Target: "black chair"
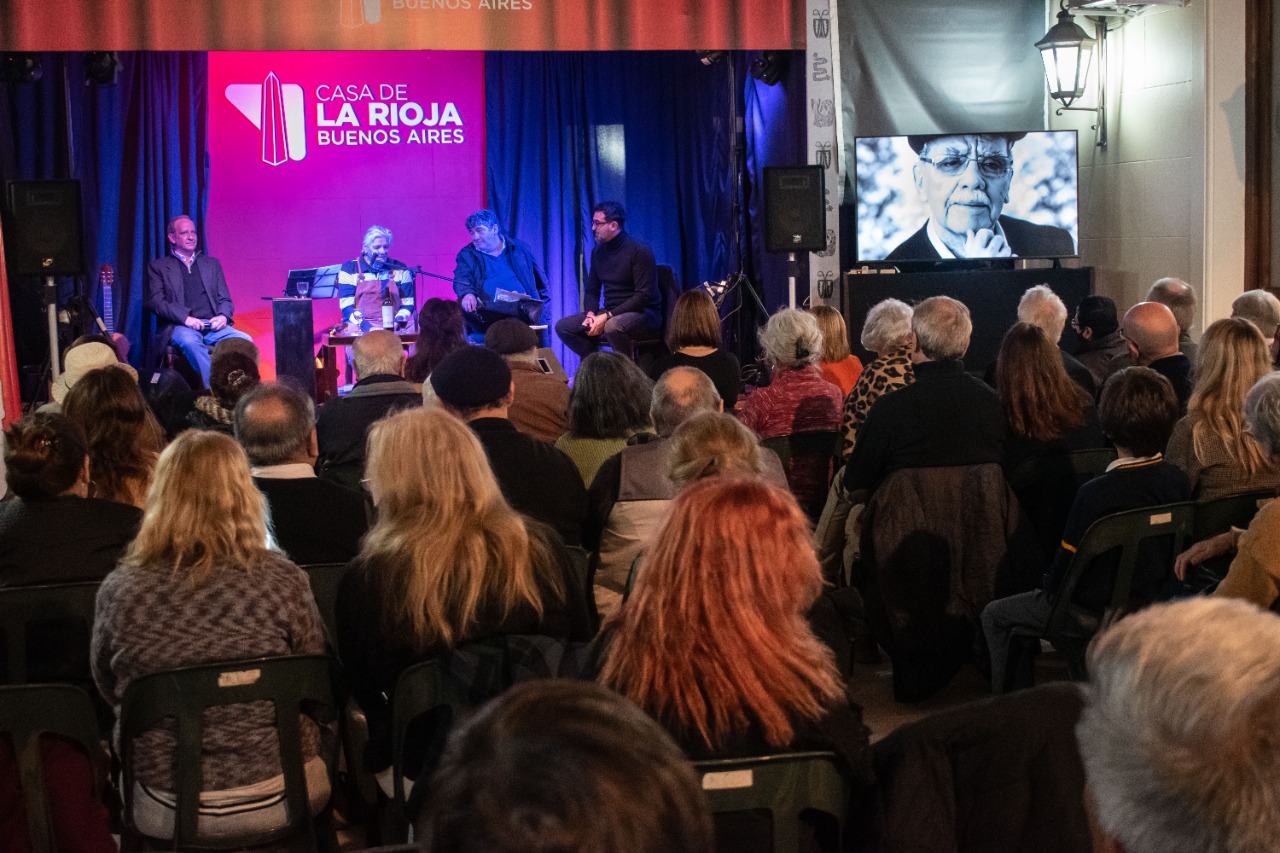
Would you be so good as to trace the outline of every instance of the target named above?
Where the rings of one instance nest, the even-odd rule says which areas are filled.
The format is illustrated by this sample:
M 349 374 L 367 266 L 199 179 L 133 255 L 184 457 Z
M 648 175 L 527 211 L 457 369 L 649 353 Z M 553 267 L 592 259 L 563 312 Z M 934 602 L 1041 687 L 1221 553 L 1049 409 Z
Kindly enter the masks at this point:
M 1116 459 L 1115 448 L 1096 448 L 1082 450 L 1051 452 L 1025 460 L 1012 471 L 1008 479 L 1035 532 L 1044 556 L 1049 559 L 1055 552 L 1076 494 L 1080 486 L 1105 472 L 1108 465 Z
M 0 628 L 4 635 L 6 667 L 2 683 L 25 684 L 35 681 L 84 683 L 92 690 L 89 668 L 89 645 L 95 613 L 95 604 L 99 581 L 0 588 Z
M 306 564 L 300 567 L 307 574 L 311 587 L 326 633 L 331 644 L 336 643 L 336 620 L 335 609 L 339 585 L 348 567 L 347 563 Z
M 791 490 L 810 519 L 816 523 L 822 512 L 833 475 L 839 465 L 842 437 L 841 431 L 803 432 L 763 439 L 761 444 L 778 455 L 788 479 Z M 808 493 L 803 484 L 796 483 L 792 477 L 798 468 L 815 477 L 813 493 Z
M 656 269 L 657 285 L 661 302 L 660 309 L 663 320 L 660 328 L 649 334 L 633 337 L 630 355 L 633 361 L 639 362 L 642 357 L 655 361 L 666 352 L 665 338 L 675 303 L 681 294 L 682 289 L 671 266 L 666 264 L 657 264 Z
M 1011 633 L 1009 660 L 1003 690 L 1013 689 L 1020 668 L 1015 662 L 1025 661 L 1044 638 L 1063 653 L 1071 676 L 1074 680 L 1086 680 L 1085 654 L 1089 640 L 1101 628 L 1133 609 L 1132 595 L 1140 548 L 1148 540 L 1166 538 L 1171 541 L 1168 567 L 1171 572 L 1173 557 L 1182 551 L 1192 534 L 1196 510 L 1194 502 L 1183 502 L 1117 513 L 1097 520 L 1087 529 L 1069 563 L 1043 632 L 1016 627 Z M 1108 606 L 1102 614 L 1083 614 L 1073 603 L 1075 591 L 1082 578 L 1097 558 L 1117 548 L 1121 551 Z
M 131 840 L 144 849 L 234 849 L 271 844 L 287 839 L 304 838 L 311 850 L 337 850 L 337 842 L 325 808 L 313 822 L 305 776 L 300 713 L 327 721 L 336 715 L 329 656 L 301 655 L 222 662 L 181 668 L 138 678 L 127 687 L 119 708 L 121 764 L 124 807 L 123 818 Z M 275 704 L 276 730 L 282 767 L 287 824 L 266 832 L 211 838 L 198 837 L 198 815 L 202 778 L 204 712 L 207 708 L 266 701 Z M 174 757 L 174 776 L 177 801 L 172 839 L 156 839 L 143 836 L 133 822 L 135 775 L 133 769 L 134 740 L 167 718 L 175 718 L 177 742 Z M 332 788 L 334 755 L 324 755 Z
M 415 779 L 425 778 L 440 756 L 449 732 L 455 721 L 485 701 L 499 694 L 511 684 L 504 642 L 499 641 L 468 644 L 438 658 L 409 667 L 398 677 L 391 701 L 392 716 L 393 810 L 406 827 L 411 822 L 412 809 L 404 789 L 407 750 L 411 736 L 416 744 L 425 748 L 423 767 L 413 773 Z
M 1223 497 L 1198 503 L 1191 542 L 1198 542 L 1225 532 L 1231 528 L 1247 529 L 1262 502 L 1275 498 L 1275 491 L 1270 489 Z M 1186 581 L 1187 587 L 1197 594 L 1212 592 L 1225 576 L 1232 558 L 1230 554 L 1210 559 L 1199 565 L 1193 567 Z
M 92 775 L 94 797 L 102 798 L 101 780 L 105 778 L 107 762 L 99 737 L 98 722 L 93 704 L 85 691 L 70 685 L 25 685 L 0 687 L 0 734 L 10 735 L 17 760 L 26 812 L 30 846 L 33 853 L 56 853 L 60 849 L 56 842 L 55 829 L 46 796 L 40 745 L 41 736 L 47 734 L 69 739 L 81 747 L 87 754 Z M 75 827 L 64 827 L 64 831 L 73 832 Z
M 713 815 L 728 814 L 758 810 L 767 811 L 772 819 L 772 853 L 796 853 L 800 850 L 801 816 L 803 812 L 819 812 L 832 818 L 842 839 L 852 803 L 852 785 L 843 760 L 833 752 L 802 752 L 749 758 L 694 762 Z

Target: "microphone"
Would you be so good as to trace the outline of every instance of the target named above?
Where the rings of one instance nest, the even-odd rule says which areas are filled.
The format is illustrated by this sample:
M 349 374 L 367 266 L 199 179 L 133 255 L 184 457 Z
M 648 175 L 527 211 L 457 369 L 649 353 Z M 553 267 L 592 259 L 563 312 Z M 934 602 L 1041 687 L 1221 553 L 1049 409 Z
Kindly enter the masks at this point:
M 383 267 L 391 269 L 407 270 L 408 266 L 404 263 L 395 259 L 387 258 L 383 263 Z

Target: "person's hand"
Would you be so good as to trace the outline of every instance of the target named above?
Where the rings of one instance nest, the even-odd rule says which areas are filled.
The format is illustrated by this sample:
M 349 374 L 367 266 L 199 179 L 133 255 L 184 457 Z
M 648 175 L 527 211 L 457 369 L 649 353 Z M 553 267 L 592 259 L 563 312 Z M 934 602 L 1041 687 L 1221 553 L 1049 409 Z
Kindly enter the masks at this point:
M 605 326 L 609 318 L 607 313 L 592 315 L 590 325 L 587 331 L 587 336 L 599 336 L 604 332 Z
M 983 228 L 976 231 L 968 231 L 965 244 L 964 258 L 979 258 L 1012 257 L 1012 252 L 1004 237 L 996 234 L 992 229 Z
M 476 311 L 479 303 L 477 297 L 473 294 L 468 293 L 461 298 L 460 303 L 462 310 L 467 313 L 472 313 Z
M 1223 533 L 1196 543 L 1175 558 L 1174 571 L 1178 579 L 1185 581 L 1190 568 L 1218 556 L 1228 553 L 1235 547 L 1238 535 L 1233 529 Z
M 209 322 L 211 331 L 216 331 L 225 328 L 228 323 L 227 319 L 224 315 L 218 314 L 213 317 Z
M 198 318 L 191 316 L 189 316 L 184 319 L 184 324 L 186 327 L 198 332 L 202 332 L 204 327 L 204 321 Z

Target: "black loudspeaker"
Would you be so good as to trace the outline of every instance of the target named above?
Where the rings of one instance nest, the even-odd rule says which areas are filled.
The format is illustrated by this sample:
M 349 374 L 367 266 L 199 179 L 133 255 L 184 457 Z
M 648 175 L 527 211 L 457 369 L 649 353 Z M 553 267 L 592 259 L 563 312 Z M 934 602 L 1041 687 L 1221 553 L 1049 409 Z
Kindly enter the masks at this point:
M 827 247 L 825 215 L 824 167 L 815 165 L 798 167 L 766 167 L 764 171 L 764 201 L 766 249 L 773 252 L 821 251 Z
M 17 181 L 8 183 L 8 202 L 13 232 L 9 241 L 11 273 L 17 275 L 81 275 L 84 271 L 80 184 L 77 180 Z

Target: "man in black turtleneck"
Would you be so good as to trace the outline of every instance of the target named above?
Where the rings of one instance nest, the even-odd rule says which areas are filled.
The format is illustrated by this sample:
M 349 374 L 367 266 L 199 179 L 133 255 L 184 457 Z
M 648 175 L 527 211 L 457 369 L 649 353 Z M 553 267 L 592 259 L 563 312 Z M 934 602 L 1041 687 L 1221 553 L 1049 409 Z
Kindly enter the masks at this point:
M 630 354 L 632 337 L 661 328 L 661 316 L 654 255 L 648 246 L 634 239 L 623 230 L 626 215 L 621 203 L 607 201 L 595 205 L 592 212 L 592 231 L 597 245 L 593 250 L 584 296 L 584 312 L 563 317 L 556 325 L 556 332 L 568 348 L 582 357 L 594 352 L 603 342 L 617 352 Z

